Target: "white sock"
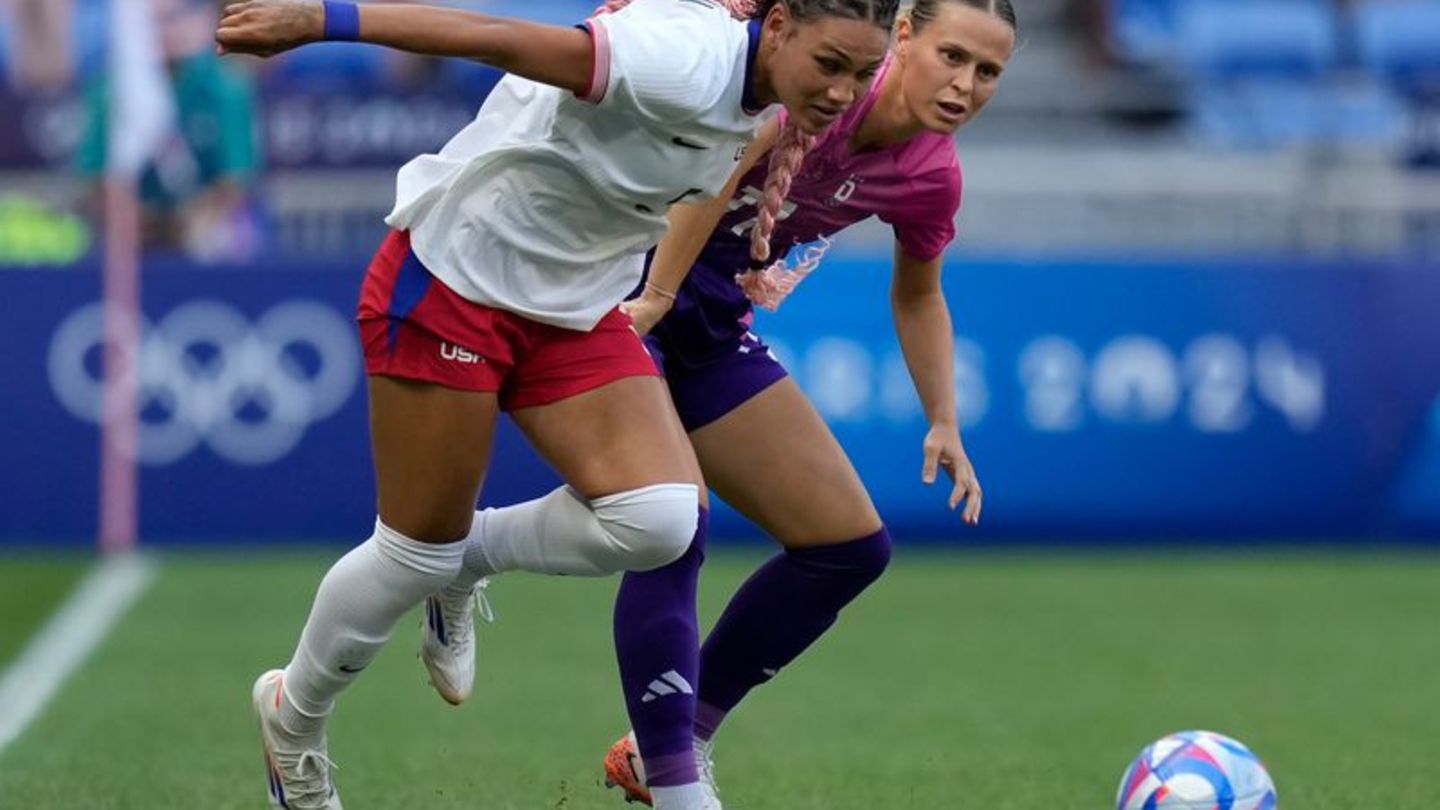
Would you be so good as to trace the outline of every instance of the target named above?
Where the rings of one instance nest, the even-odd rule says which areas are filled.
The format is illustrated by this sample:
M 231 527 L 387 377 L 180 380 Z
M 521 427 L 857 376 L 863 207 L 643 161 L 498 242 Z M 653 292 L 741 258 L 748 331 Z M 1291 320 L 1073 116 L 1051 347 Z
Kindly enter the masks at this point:
M 569 487 L 561 487 L 538 499 L 502 508 L 477 511 L 466 544 L 463 569 L 446 590 L 454 596 L 464 596 L 480 578 L 515 570 L 554 575 L 605 576 L 628 570 L 647 570 L 669 562 L 683 554 L 693 536 L 698 513 L 698 488 L 692 484 L 660 484 L 588 500 Z
M 293 659 L 286 668 L 281 713 L 282 724 L 294 734 L 318 733 L 338 694 L 366 667 L 389 638 L 394 625 L 407 611 L 452 580 L 462 564 L 465 542 L 425 543 L 404 536 L 377 520 L 374 535 L 341 558 L 323 578 Z
M 684 785 L 667 787 L 650 787 L 654 810 L 702 810 L 707 807 L 707 794 L 702 785 L 697 782 Z

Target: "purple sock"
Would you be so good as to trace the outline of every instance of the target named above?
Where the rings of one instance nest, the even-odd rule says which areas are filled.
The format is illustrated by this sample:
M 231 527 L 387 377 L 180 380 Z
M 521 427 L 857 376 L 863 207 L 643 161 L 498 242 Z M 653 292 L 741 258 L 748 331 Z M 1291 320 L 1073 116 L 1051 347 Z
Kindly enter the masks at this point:
M 767 681 L 809 647 L 836 621 L 839 611 L 879 577 L 889 562 L 892 547 L 888 533 L 883 527 L 873 535 L 834 545 L 787 550 L 770 559 L 741 586 L 706 640 L 701 652 L 701 685 L 695 735 L 708 741 L 730 710 L 754 687 Z
M 628 712 L 651 788 L 689 784 L 699 781 L 693 743 L 699 661 L 699 640 L 696 601 L 698 575 L 703 560 L 709 513 L 702 506 L 694 540 L 685 554 L 673 563 L 651 571 L 625 573 L 619 590 L 614 613 L 615 643 Z

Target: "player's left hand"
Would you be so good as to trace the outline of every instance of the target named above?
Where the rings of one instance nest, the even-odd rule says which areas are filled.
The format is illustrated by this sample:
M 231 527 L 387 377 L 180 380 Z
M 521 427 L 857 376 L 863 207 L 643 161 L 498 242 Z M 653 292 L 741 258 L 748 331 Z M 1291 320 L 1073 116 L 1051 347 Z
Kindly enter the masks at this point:
M 983 493 L 973 466 L 969 460 L 962 443 L 957 426 L 953 424 L 937 423 L 928 431 L 923 444 L 924 458 L 922 480 L 926 485 L 934 484 L 939 469 L 943 469 L 954 483 L 948 504 L 953 511 L 964 501 L 965 507 L 961 516 L 965 522 L 972 525 L 978 524 L 983 502 Z

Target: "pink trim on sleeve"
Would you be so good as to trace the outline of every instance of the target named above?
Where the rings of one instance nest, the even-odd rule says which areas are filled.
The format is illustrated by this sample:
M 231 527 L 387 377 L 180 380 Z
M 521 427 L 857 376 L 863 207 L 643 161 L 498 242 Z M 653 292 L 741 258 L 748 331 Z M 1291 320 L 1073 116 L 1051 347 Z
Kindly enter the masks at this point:
M 584 93 L 577 95 L 581 100 L 598 104 L 604 99 L 609 83 L 611 59 L 611 52 L 608 32 L 604 24 L 593 18 L 584 22 L 585 28 L 591 33 L 593 46 L 592 55 L 592 71 L 590 83 Z

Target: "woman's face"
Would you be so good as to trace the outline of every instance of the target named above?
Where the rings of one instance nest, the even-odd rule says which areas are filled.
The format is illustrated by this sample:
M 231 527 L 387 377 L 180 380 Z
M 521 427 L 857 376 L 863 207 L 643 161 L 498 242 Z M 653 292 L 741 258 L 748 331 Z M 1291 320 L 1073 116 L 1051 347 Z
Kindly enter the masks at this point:
M 940 0 L 934 17 L 917 34 L 908 18 L 900 21 L 896 45 L 897 57 L 903 70 L 901 90 L 907 107 L 926 129 L 950 134 L 975 117 L 996 92 L 1001 74 L 1014 49 L 1015 33 L 1008 23 L 987 11 L 949 0 Z
M 767 60 L 766 69 L 777 100 L 785 106 L 793 123 L 806 133 L 817 134 L 840 116 L 865 92 L 884 58 L 888 44 L 888 32 L 872 22 L 832 16 L 800 22 L 791 16 L 783 3 L 776 3 L 765 19 L 762 35 L 762 47 Z

